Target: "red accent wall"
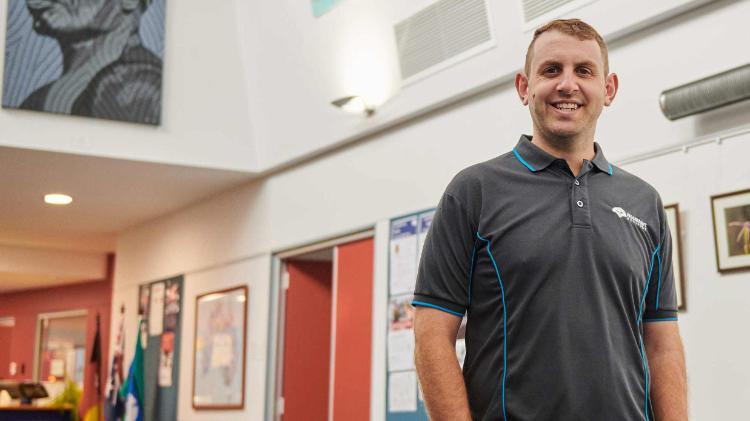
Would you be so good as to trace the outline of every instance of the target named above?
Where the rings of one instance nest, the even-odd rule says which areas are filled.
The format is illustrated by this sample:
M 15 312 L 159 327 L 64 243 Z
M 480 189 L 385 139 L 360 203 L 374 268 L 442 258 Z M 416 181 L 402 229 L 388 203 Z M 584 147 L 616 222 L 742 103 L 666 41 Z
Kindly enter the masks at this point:
M 326 420 L 328 415 L 332 298 L 332 264 L 328 262 L 302 261 L 287 261 L 290 286 L 286 293 L 283 383 L 282 394 L 285 400 L 283 421 Z
M 373 239 L 371 238 L 338 246 L 337 279 L 337 301 L 336 342 L 334 378 L 334 400 L 333 421 L 354 420 L 369 421 L 370 413 L 372 327 L 373 276 L 374 264 L 374 252 Z
M 0 379 L 7 379 L 9 376 L 10 350 L 12 335 L 13 327 L 0 327 Z
M 0 376 L 17 380 L 32 380 L 37 315 L 43 313 L 84 309 L 88 311 L 85 378 L 84 385 L 85 391 L 80 408 L 85 411 L 96 401 L 97 395 L 94 384 L 95 368 L 89 361 L 96 328 L 96 314 L 100 315 L 100 330 L 102 362 L 100 377 L 100 388 L 107 384 L 107 374 L 111 299 L 112 295 L 112 277 L 115 257 L 111 254 L 108 258 L 108 279 L 56 287 L 0 294 L 0 317 L 11 316 L 15 318 L 15 325 L 11 330 L 12 336 L 8 353 L 9 361 L 17 362 L 17 372 L 15 376 L 9 376 L 7 363 L 0 368 Z M 7 347 L 5 342 L 0 340 L 0 347 Z

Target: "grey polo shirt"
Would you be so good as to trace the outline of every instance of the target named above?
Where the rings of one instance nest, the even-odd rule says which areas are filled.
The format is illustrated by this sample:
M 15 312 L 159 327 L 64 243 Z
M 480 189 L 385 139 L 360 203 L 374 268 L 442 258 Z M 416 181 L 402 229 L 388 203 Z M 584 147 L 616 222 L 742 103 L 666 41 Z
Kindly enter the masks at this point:
M 586 161 L 576 178 L 565 162 L 541 150 L 524 135 L 512 151 L 461 171 L 451 182 L 442 197 L 423 248 L 413 304 L 435 308 L 458 316 L 467 315 L 465 362 L 463 372 L 474 420 L 652 420 L 648 396 L 649 376 L 643 340 L 643 322 L 677 321 L 676 300 L 672 275 L 670 235 L 660 196 L 650 185 L 633 175 L 608 163 L 597 143 L 593 161 Z

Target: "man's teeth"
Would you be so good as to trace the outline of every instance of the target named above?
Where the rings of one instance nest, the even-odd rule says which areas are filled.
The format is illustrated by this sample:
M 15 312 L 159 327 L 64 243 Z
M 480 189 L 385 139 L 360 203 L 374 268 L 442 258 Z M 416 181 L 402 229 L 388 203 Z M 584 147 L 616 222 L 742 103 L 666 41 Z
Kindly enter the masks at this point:
M 558 109 L 564 111 L 573 111 L 577 109 L 579 105 L 572 103 L 561 103 L 559 104 L 555 104 L 554 106 Z

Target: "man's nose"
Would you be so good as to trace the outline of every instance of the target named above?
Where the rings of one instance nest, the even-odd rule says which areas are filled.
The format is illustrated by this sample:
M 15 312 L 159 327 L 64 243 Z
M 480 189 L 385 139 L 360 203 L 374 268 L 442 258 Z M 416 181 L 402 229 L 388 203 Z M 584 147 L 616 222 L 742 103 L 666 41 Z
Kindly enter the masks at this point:
M 564 71 L 561 76 L 558 80 L 557 91 L 561 93 L 567 94 L 571 94 L 578 91 L 579 87 L 577 81 L 576 76 L 573 71 Z

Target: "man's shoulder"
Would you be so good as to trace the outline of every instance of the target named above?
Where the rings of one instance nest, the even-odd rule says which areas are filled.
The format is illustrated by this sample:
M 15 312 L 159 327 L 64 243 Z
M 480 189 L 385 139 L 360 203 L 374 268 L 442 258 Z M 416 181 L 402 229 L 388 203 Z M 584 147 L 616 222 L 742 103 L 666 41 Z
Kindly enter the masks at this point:
M 447 191 L 450 195 L 460 191 L 477 189 L 490 180 L 497 180 L 497 178 L 508 165 L 512 156 L 512 152 L 508 152 L 488 160 L 471 165 L 463 169 L 456 174 L 448 186 Z
M 657 190 L 649 183 L 638 176 L 619 167 L 612 164 L 613 174 L 617 176 L 617 180 L 630 191 L 641 193 L 658 197 L 659 195 Z

